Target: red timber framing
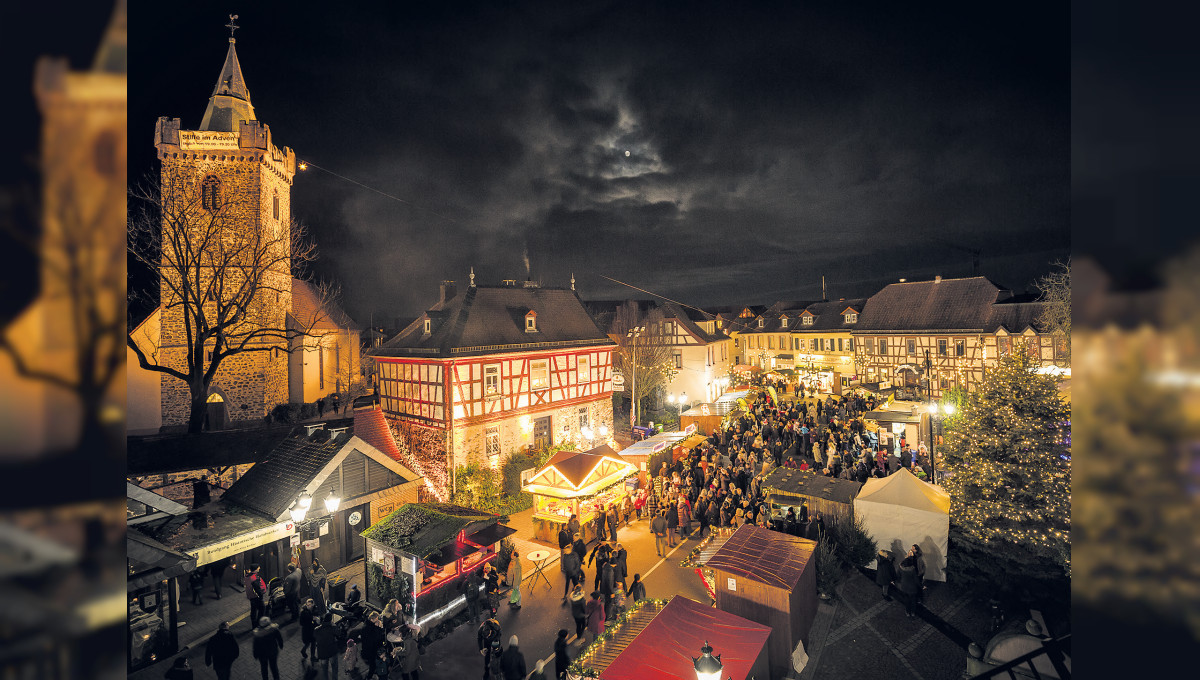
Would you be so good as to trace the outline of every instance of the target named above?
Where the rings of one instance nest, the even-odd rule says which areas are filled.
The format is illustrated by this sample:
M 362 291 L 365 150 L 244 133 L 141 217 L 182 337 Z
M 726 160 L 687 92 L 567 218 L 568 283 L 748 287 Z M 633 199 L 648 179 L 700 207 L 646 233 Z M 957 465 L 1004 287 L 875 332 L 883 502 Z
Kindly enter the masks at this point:
M 381 357 L 377 359 L 382 409 L 390 416 L 436 427 L 447 425 L 445 409 L 449 406 L 455 425 L 496 421 L 522 414 L 580 404 L 612 396 L 612 347 L 539 352 L 528 352 L 437 360 Z

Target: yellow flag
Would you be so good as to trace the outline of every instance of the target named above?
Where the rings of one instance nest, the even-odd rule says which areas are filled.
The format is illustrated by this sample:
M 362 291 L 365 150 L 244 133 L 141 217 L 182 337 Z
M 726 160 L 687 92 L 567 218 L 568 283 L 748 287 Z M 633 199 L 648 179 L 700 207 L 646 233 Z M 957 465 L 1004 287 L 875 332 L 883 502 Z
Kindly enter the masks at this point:
M 773 386 L 768 386 L 767 389 L 769 394 L 773 401 L 775 405 L 779 405 L 779 401 Z

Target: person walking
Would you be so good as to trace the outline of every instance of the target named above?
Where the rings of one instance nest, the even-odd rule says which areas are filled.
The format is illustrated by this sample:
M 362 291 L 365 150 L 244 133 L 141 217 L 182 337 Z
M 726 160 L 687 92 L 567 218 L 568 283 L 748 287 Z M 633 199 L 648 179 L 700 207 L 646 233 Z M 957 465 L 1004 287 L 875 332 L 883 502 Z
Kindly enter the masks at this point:
M 284 643 L 283 638 L 278 625 L 271 622 L 270 618 L 264 616 L 259 619 L 259 627 L 254 630 L 253 634 L 252 651 L 254 658 L 259 660 L 262 680 L 268 680 L 268 669 L 275 680 L 279 680 L 278 657 Z
M 902 560 L 898 572 L 898 588 L 904 596 L 906 615 L 910 618 L 914 617 L 920 586 L 914 559 L 910 554 Z
M 300 607 L 300 591 L 302 574 L 295 564 L 289 564 L 287 568 L 287 575 L 283 580 L 283 587 L 286 605 L 291 613 L 291 618 L 289 623 L 295 622 L 299 619 Z
M 666 518 L 668 531 L 667 538 L 668 548 L 675 548 L 675 536 L 679 523 L 679 510 L 677 502 L 673 500 L 667 504 L 667 513 Z
M 565 605 L 568 601 L 568 597 L 572 588 L 583 582 L 582 559 L 580 555 L 576 554 L 574 546 L 569 546 L 563 557 L 564 589 L 564 595 L 562 599 L 562 604 Z
M 612 598 L 615 591 L 615 571 L 611 562 L 605 561 L 599 566 L 599 577 L 600 575 L 599 590 L 604 597 L 605 612 L 612 612 Z
M 501 628 L 499 622 L 494 618 L 487 618 L 480 626 L 477 632 L 477 641 L 479 652 L 484 658 L 483 680 L 489 680 L 492 672 L 493 660 L 499 660 L 501 652 Z
M 479 620 L 480 608 L 480 579 L 478 570 L 471 570 L 463 582 L 464 594 L 467 606 L 468 613 L 472 624 L 477 624 Z
M 571 661 L 569 654 L 567 641 L 568 633 L 567 629 L 560 629 L 557 634 L 554 647 L 555 671 L 557 680 L 565 680 L 567 671 L 570 665 Z
M 240 654 L 239 646 L 233 634 L 229 632 L 229 623 L 224 621 L 219 624 L 218 629 L 206 644 L 205 653 L 205 665 L 213 668 L 218 680 L 230 680 L 232 665 Z
M 587 602 L 586 609 L 588 639 L 586 644 L 590 644 L 600 635 L 604 633 L 606 617 L 605 606 L 603 602 L 599 599 L 600 595 L 600 591 L 593 591 L 591 595 L 591 599 Z
M 188 581 L 193 605 L 203 605 L 202 592 L 205 585 L 204 572 L 198 569 L 194 569 L 190 572 Z
M 332 405 L 333 410 L 335 414 L 340 414 L 340 403 L 341 401 L 339 393 L 335 392 L 331 397 Z
M 250 621 L 252 630 L 257 622 L 266 613 L 263 599 L 266 591 L 266 585 L 259 573 L 260 569 L 259 565 L 252 563 L 245 578 L 244 591 L 250 605 Z
M 613 566 L 614 574 L 614 582 L 619 584 L 623 587 L 625 587 L 628 569 L 627 564 L 627 550 L 619 543 L 614 546 L 614 551 L 610 560 Z
M 658 515 L 651 520 L 650 528 L 655 538 L 656 554 L 661 557 L 666 555 L 668 551 L 667 544 L 667 536 L 668 528 L 666 516 L 666 511 L 660 511 Z
M 586 602 L 581 585 L 576 584 L 569 599 L 571 612 L 576 628 L 575 633 L 577 638 L 582 641 L 587 622 Z
M 519 648 L 518 638 L 515 634 L 510 637 L 508 648 L 503 651 L 500 664 L 504 680 L 524 680 L 528 672 L 525 659 Z
M 420 652 L 414 635 L 407 635 L 402 645 L 402 657 L 400 666 L 401 676 L 401 680 L 419 680 L 420 664 Z
M 316 659 L 320 664 L 326 680 L 338 680 L 338 660 L 339 656 L 338 633 L 337 629 L 333 622 L 332 613 L 326 612 L 314 632 L 316 651 Z M 224 678 L 220 680 L 228 680 Z
M 327 598 L 325 592 L 328 576 L 328 572 L 316 557 L 313 556 L 308 576 L 308 580 L 310 588 L 310 593 L 313 598 L 315 603 L 314 612 L 317 616 L 323 615 L 326 611 Z
M 646 595 L 644 583 L 641 581 L 640 574 L 635 574 L 631 585 L 629 589 L 629 598 L 635 603 L 646 598 Z
M 213 586 L 215 599 L 221 599 L 222 594 L 223 578 L 227 568 L 231 566 L 229 558 L 223 558 L 209 564 L 208 570 Z
M 194 680 L 193 670 L 190 666 L 186 656 L 181 656 L 176 658 L 172 666 L 164 675 L 165 680 Z
M 522 579 L 522 566 L 519 558 L 519 554 L 516 550 L 512 550 L 511 556 L 508 577 L 511 588 L 511 592 L 509 600 L 509 606 L 513 609 L 519 610 L 522 606 L 521 601 L 521 592 L 520 588 Z
M 607 514 L 607 518 L 609 529 L 609 540 L 615 543 L 618 539 L 618 530 L 620 523 L 620 512 L 617 505 L 614 503 L 609 506 Z
M 315 601 L 311 598 L 307 598 L 304 603 L 299 618 L 302 645 L 301 652 L 302 659 L 309 660 L 309 652 L 310 648 L 312 652 L 312 659 L 315 663 L 316 657 L 316 647 L 315 630 L 317 625 L 317 621 L 314 612 Z
M 890 552 L 883 550 L 879 550 L 876 560 L 877 561 L 876 584 L 881 587 L 882 595 L 885 600 L 891 600 L 889 593 L 890 587 L 894 581 L 896 576 Z

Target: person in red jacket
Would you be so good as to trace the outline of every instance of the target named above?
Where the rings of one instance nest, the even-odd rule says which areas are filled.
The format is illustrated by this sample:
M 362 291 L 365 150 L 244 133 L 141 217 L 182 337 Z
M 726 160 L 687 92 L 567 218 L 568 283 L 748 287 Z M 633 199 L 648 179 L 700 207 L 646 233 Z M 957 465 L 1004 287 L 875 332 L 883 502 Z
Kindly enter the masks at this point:
M 264 599 L 266 592 L 266 583 L 259 574 L 260 566 L 252 563 L 245 578 L 244 585 L 245 594 L 249 601 L 250 607 L 250 621 L 251 629 L 254 629 L 258 621 L 265 613 Z

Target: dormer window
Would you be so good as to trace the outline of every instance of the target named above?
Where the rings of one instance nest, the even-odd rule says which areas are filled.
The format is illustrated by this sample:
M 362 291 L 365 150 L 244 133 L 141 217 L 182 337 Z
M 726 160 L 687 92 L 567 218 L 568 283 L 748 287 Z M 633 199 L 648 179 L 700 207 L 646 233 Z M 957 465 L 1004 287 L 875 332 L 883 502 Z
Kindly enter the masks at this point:
M 525 316 L 525 333 L 534 333 L 538 332 L 536 324 L 536 311 L 530 310 Z
M 431 334 L 431 319 L 427 318 L 424 321 L 424 325 L 423 330 L 426 335 Z
M 845 319 L 845 323 L 849 324 L 856 323 L 858 314 L 854 312 L 847 312 L 844 317 Z
M 788 326 L 788 317 L 784 316 L 783 315 L 780 319 L 781 324 L 781 328 L 787 328 Z
M 764 328 L 765 322 L 764 318 L 759 318 L 758 321 L 758 328 Z
M 807 326 L 812 326 L 814 321 L 815 316 L 806 315 L 802 317 L 802 325 Z

